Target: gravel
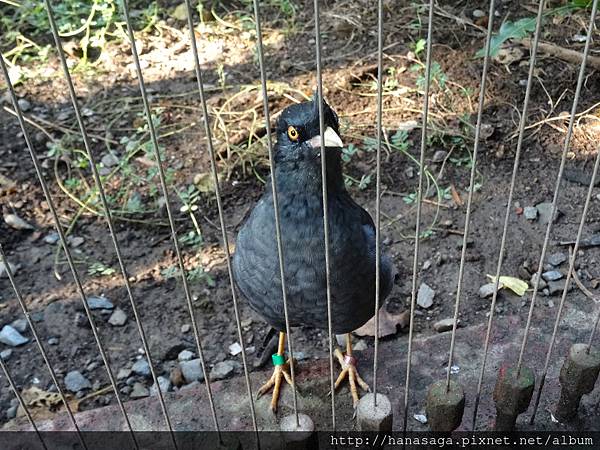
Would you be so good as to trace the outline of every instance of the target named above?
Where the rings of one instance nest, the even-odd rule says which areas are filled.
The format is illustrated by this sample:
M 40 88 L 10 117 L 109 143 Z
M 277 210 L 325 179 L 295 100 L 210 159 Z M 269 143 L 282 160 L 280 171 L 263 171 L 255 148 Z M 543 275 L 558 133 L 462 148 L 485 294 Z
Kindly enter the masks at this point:
M 10 346 L 16 347 L 24 344 L 30 341 L 29 339 L 21 335 L 16 329 L 9 325 L 5 325 L 0 332 L 0 342 Z
M 141 359 L 137 361 L 136 361 L 131 368 L 132 371 L 136 374 L 140 376 L 148 377 L 151 375 L 150 368 L 150 367 L 146 359 Z
M 171 382 L 169 379 L 162 376 L 158 376 L 157 379 L 159 385 L 162 393 L 168 392 L 171 388 Z M 156 384 L 153 384 L 150 389 L 150 396 L 154 396 L 158 395 L 158 390 Z
M 419 289 L 417 297 L 417 304 L 425 309 L 430 308 L 433 304 L 433 299 L 435 295 L 435 291 L 425 283 L 422 283 Z
M 129 395 L 131 399 L 137 399 L 141 398 L 148 397 L 150 394 L 149 390 L 142 384 L 138 382 L 136 382 L 133 386 L 131 391 Z
M 118 308 L 116 308 L 113 312 L 108 321 L 110 325 L 117 327 L 119 327 L 125 325 L 128 319 L 127 315 L 126 314 L 122 309 Z
M 92 386 L 89 380 L 82 375 L 79 371 L 70 371 L 66 376 L 64 380 L 66 388 L 71 392 L 76 393 L 85 389 L 90 389 Z
M 226 378 L 234 372 L 235 367 L 232 361 L 223 361 L 216 364 L 213 368 L 210 373 L 210 380 L 221 380 Z
M 179 366 L 184 378 L 187 383 L 190 383 L 194 381 L 204 381 L 204 376 L 201 368 L 200 359 L 198 358 L 192 360 L 179 362 Z
M 91 310 L 104 309 L 113 309 L 114 307 L 113 303 L 111 302 L 105 297 L 91 296 L 93 297 L 88 297 L 87 300 L 88 305 Z

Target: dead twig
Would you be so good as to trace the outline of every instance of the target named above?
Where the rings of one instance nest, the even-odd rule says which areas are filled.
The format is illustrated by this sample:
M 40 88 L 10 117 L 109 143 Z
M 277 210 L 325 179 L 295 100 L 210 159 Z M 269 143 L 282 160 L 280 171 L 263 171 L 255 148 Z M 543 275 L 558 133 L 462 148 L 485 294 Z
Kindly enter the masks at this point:
M 548 55 L 553 56 L 572 64 L 580 65 L 583 60 L 582 54 L 580 52 L 562 47 L 552 43 L 543 42 L 539 42 L 538 47 L 539 51 Z M 600 70 L 600 57 L 588 55 L 587 61 L 587 65 L 597 70 Z M 527 38 L 514 41 L 529 49 L 531 48 L 531 39 Z

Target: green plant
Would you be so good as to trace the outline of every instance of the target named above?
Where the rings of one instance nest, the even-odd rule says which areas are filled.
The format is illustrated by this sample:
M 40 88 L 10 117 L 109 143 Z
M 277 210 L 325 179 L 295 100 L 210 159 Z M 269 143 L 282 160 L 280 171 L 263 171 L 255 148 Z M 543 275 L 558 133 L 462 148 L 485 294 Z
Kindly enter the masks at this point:
M 535 31 L 536 21 L 536 17 L 526 17 L 513 22 L 507 21 L 502 23 L 499 30 L 492 38 L 490 44 L 490 56 L 493 57 L 497 56 L 503 44 L 510 39 L 523 39 L 527 37 Z M 543 14 L 543 17 L 558 15 L 564 15 L 578 9 L 591 7 L 592 0 L 571 0 L 568 4 L 550 9 Z M 475 56 L 482 59 L 485 55 L 485 47 L 476 52 Z
M 431 62 L 430 78 L 430 82 L 436 83 L 441 89 L 445 89 L 447 80 L 447 75 L 443 71 L 440 64 L 436 61 Z M 417 86 L 420 90 L 424 90 L 426 82 L 425 73 L 425 67 L 421 64 L 415 64 L 411 66 L 410 70 L 419 74 L 416 81 Z
M 92 276 L 109 276 L 115 274 L 115 269 L 112 268 L 100 262 L 93 262 L 88 268 L 88 274 Z

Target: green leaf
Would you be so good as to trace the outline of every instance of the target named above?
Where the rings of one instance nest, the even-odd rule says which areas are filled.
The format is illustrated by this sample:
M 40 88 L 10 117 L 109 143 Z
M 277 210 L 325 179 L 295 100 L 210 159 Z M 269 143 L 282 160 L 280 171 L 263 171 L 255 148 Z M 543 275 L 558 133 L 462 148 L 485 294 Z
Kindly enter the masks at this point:
M 524 18 L 514 22 L 507 21 L 502 24 L 497 34 L 492 37 L 490 44 L 490 56 L 494 57 L 497 56 L 502 45 L 509 39 L 521 39 L 526 37 L 535 30 L 536 20 L 535 16 L 528 18 Z M 485 55 L 485 48 L 478 50 L 475 56 L 482 59 Z

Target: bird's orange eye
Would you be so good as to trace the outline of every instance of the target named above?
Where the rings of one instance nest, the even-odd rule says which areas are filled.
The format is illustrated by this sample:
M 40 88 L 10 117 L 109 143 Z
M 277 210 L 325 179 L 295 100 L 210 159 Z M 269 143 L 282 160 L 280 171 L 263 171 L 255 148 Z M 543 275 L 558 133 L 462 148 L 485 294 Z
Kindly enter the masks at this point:
M 296 128 L 292 126 L 289 126 L 287 131 L 288 135 L 289 138 L 293 141 L 297 141 L 299 137 L 299 134 Z

